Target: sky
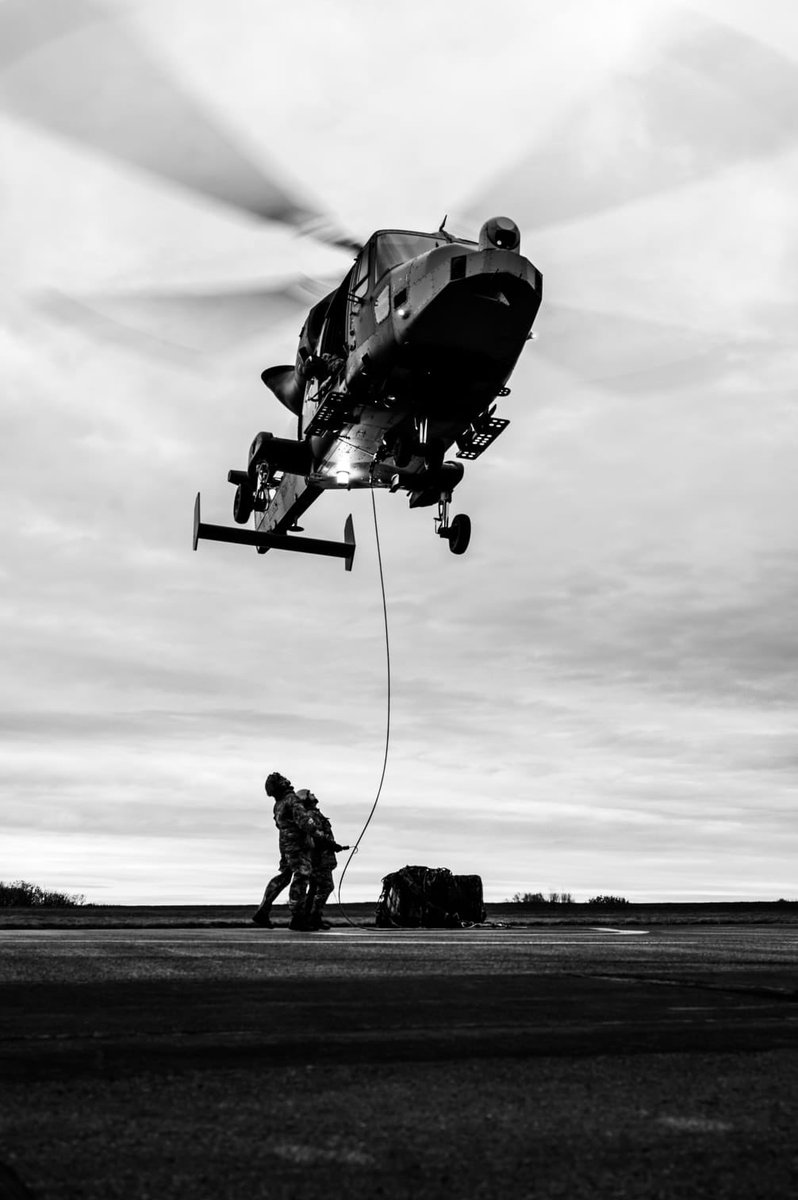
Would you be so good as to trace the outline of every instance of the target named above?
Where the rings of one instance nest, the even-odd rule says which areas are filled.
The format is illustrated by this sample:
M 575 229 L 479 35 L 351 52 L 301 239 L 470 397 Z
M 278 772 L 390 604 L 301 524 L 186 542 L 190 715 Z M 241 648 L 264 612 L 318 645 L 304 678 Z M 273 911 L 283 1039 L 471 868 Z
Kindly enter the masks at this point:
M 796 398 L 798 291 L 798 28 L 787 0 L 607 0 L 369 3 L 364 0 L 93 0 L 1 0 L 0 17 L 1 262 L 0 555 L 0 880 L 24 879 L 101 903 L 255 903 L 276 865 L 276 837 L 262 781 L 275 768 L 317 793 L 340 842 L 355 842 L 378 790 L 386 733 L 386 652 L 371 497 L 365 492 L 327 494 L 306 516 L 308 535 L 338 538 L 351 511 L 359 543 L 352 573 L 330 560 L 190 542 L 194 495 L 201 490 L 204 520 L 232 524 L 228 469 L 243 467 L 255 431 L 290 436 L 293 421 L 259 382 L 263 367 L 294 360 L 298 328 L 318 280 L 341 278 L 351 257 L 277 220 L 282 199 L 364 239 L 376 228 L 449 229 L 472 238 L 489 215 L 510 215 L 522 229 L 522 251 L 544 274 L 544 303 L 499 412 L 511 425 L 479 461 L 468 465 L 452 506 L 474 523 L 469 553 L 457 558 L 433 534 L 432 509 L 408 511 L 405 496 L 376 495 L 390 637 L 392 720 L 387 772 L 376 814 L 343 881 L 343 900 L 377 900 L 383 875 L 411 862 L 482 876 L 488 901 L 531 890 L 667 901 L 798 898 L 798 646 L 798 410 Z M 233 190 L 255 210 L 268 192 L 270 219 L 229 202 Z

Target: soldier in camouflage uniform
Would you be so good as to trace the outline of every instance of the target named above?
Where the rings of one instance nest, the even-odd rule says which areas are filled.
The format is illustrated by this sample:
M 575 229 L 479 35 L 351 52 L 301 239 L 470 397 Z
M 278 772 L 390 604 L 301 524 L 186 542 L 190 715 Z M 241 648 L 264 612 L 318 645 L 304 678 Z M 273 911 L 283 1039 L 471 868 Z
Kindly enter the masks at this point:
M 308 789 L 299 789 L 297 796 L 304 806 L 312 822 L 313 844 L 311 855 L 312 868 L 307 901 L 306 922 L 309 929 L 319 931 L 327 930 L 332 927 L 322 919 L 322 911 L 334 887 L 332 872 L 337 865 L 336 851 L 342 851 L 350 847 L 337 844 L 333 836 L 331 823 L 318 809 L 318 798 Z
M 306 898 L 312 871 L 311 855 L 314 829 L 309 814 L 294 792 L 289 779 L 274 771 L 266 779 L 265 790 L 274 800 L 274 820 L 278 829 L 280 858 L 278 874 L 267 884 L 261 904 L 251 919 L 259 926 L 272 927 L 269 914 L 277 895 L 290 883 L 289 902 L 291 917 L 289 928 L 296 930 L 306 930 Z

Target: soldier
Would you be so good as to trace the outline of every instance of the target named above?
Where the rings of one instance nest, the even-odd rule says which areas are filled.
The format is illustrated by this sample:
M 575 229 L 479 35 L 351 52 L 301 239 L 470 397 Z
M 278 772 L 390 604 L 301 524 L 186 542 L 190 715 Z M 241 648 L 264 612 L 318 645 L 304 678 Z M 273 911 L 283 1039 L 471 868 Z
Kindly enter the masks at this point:
M 304 806 L 312 822 L 313 834 L 313 848 L 311 852 L 312 869 L 306 907 L 306 925 L 310 930 L 323 931 L 330 929 L 330 924 L 322 920 L 322 912 L 325 904 L 334 887 L 332 872 L 337 865 L 336 851 L 348 850 L 350 847 L 339 845 L 334 839 L 330 822 L 318 809 L 318 798 L 308 789 L 300 789 L 297 793 L 297 797 Z
M 307 891 L 312 871 L 311 854 L 313 843 L 313 824 L 310 816 L 294 792 L 289 779 L 274 771 L 265 780 L 265 792 L 274 799 L 274 820 L 278 830 L 280 858 L 278 874 L 267 883 L 262 902 L 251 918 L 256 925 L 271 928 L 270 910 L 278 894 L 290 883 L 289 902 L 291 917 L 289 928 L 296 931 L 308 929 L 305 917 Z

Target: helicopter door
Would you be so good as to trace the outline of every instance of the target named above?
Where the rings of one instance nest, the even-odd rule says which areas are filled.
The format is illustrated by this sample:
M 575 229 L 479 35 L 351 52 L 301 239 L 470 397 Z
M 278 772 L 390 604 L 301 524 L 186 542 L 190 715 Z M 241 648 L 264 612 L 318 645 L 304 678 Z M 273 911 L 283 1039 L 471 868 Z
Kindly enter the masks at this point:
M 349 302 L 349 296 L 353 275 L 351 269 L 333 296 L 328 309 L 319 344 L 319 352 L 323 354 L 331 354 L 337 357 L 347 358 L 347 313 Z
M 374 318 L 370 298 L 370 265 L 372 245 L 370 241 L 363 249 L 355 264 L 352 275 L 352 284 L 349 297 L 347 330 L 349 351 L 354 351 L 374 330 Z

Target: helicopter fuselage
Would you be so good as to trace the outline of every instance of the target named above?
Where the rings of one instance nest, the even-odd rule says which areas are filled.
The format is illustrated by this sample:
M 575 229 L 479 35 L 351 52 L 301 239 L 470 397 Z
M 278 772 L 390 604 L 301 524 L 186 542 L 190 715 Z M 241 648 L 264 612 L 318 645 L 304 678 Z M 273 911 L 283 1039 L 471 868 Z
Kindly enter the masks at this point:
M 529 336 L 542 298 L 542 275 L 520 252 L 520 235 L 513 221 L 495 217 L 483 224 L 478 243 L 454 238 L 441 230 L 431 235 L 391 229 L 376 232 L 362 248 L 341 284 L 312 307 L 301 330 L 295 365 L 267 368 L 262 380 L 297 418 L 297 440 L 259 433 L 251 444 L 246 472 L 230 471 L 228 478 L 237 485 L 234 518 L 243 525 L 254 512 L 256 533 L 266 538 L 298 531 L 297 518 L 327 489 L 381 487 L 409 492 L 410 507 L 438 504 L 437 533 L 449 539 L 452 551 L 463 554 L 470 536 L 470 522 L 463 516 L 448 524 L 448 504 L 465 470 L 460 462 L 444 459 L 449 448 L 456 444 L 456 459 L 476 459 L 510 423 L 496 414 L 495 400 L 509 392 L 506 384 Z M 271 546 L 244 538 L 263 552 Z
M 414 477 L 420 474 L 456 440 L 467 440 L 468 431 L 502 391 L 523 349 L 541 300 L 541 275 L 518 251 L 443 240 L 428 251 L 388 269 L 376 280 L 372 260 L 378 260 L 379 239 L 392 235 L 381 230 L 366 247 L 338 291 L 329 297 L 329 314 L 314 340 L 304 326 L 295 371 L 297 395 L 308 363 L 322 354 L 341 362 L 338 374 L 309 380 L 302 391 L 300 436 L 310 443 L 313 467 L 308 476 L 318 488 L 396 485 L 413 490 Z

